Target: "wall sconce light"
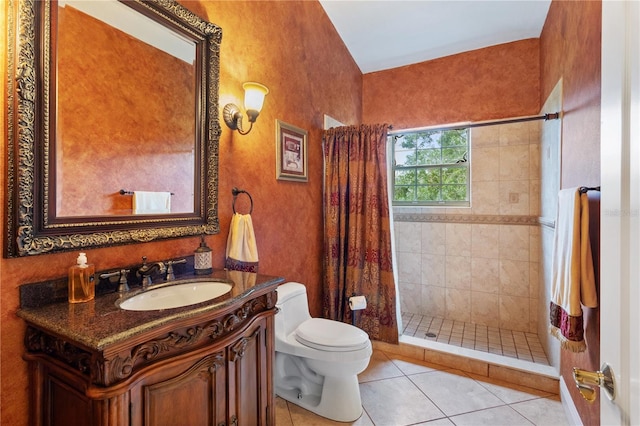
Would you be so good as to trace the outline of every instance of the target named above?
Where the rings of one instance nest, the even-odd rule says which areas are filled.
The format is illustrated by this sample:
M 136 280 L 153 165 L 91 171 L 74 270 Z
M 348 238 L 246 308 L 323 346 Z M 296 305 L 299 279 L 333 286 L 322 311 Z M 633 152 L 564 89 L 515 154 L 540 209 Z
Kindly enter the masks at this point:
M 243 131 L 242 127 L 243 115 L 238 106 L 234 104 L 230 103 L 226 105 L 223 110 L 223 117 L 226 124 L 231 130 L 237 130 L 241 135 L 245 135 L 249 133 L 261 110 L 263 105 L 265 96 L 269 93 L 269 89 L 265 86 L 259 83 L 253 82 L 247 82 L 242 85 L 245 91 L 244 105 L 250 124 L 248 131 Z

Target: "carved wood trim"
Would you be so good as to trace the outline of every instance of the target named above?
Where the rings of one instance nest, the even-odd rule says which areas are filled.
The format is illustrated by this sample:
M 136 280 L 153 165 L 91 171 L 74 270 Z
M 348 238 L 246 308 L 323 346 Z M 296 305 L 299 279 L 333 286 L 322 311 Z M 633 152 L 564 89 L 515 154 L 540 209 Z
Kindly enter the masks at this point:
M 128 378 L 136 371 L 152 363 L 211 343 L 232 333 L 252 320 L 255 316 L 275 308 L 275 290 L 246 302 L 233 311 L 223 316 L 199 324 L 170 331 L 161 337 L 149 340 L 112 356 L 104 357 L 103 353 L 94 353 L 80 348 L 58 337 L 50 335 L 36 328 L 28 326 L 25 337 L 25 345 L 29 353 L 42 353 L 61 361 L 72 368 L 89 377 L 91 383 L 104 386 L 112 385 Z
M 91 370 L 93 354 L 91 352 L 81 349 L 74 345 L 62 339 L 50 335 L 28 325 L 25 334 L 25 345 L 28 352 L 37 353 L 43 353 L 59 360 L 70 366 L 74 369 L 85 375 L 89 374 Z
M 164 18 L 205 41 L 205 66 L 200 70 L 203 89 L 200 101 L 202 108 L 201 127 L 203 148 L 198 173 L 206 182 L 199 194 L 206 200 L 198 212 L 203 222 L 193 223 L 194 219 L 188 216 L 140 219 L 112 219 L 105 217 L 94 221 L 82 220 L 72 223 L 50 223 L 49 218 L 49 175 L 48 158 L 51 145 L 49 124 L 51 111 L 49 111 L 51 78 L 51 9 L 54 2 L 31 0 L 9 0 L 7 63 L 11 75 L 7 79 L 7 207 L 5 256 L 20 257 L 81 248 L 133 243 L 205 234 L 216 234 L 220 232 L 218 216 L 218 168 L 219 138 L 222 131 L 218 120 L 220 52 L 222 29 L 216 25 L 203 20 L 174 0 L 133 0 L 127 3 Z
M 229 358 L 231 362 L 235 362 L 243 357 L 245 353 L 246 348 L 251 341 L 256 339 L 256 338 L 262 329 L 257 329 L 253 334 L 248 337 L 244 337 L 233 345 L 231 346 L 230 350 L 230 354 Z
M 145 393 L 148 395 L 158 388 L 166 388 L 180 383 L 194 376 L 199 376 L 205 378 L 206 381 L 210 375 L 215 373 L 220 368 L 224 367 L 225 363 L 224 351 L 220 351 L 207 356 L 195 364 L 182 374 L 171 378 L 145 387 Z

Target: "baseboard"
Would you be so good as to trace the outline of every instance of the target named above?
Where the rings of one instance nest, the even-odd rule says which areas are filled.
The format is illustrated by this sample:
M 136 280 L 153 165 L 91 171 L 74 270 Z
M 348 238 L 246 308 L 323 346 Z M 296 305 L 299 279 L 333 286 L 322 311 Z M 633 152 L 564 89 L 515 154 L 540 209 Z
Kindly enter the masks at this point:
M 513 358 L 494 355 L 459 347 L 407 336 L 401 336 L 399 344 L 395 345 L 376 341 L 372 341 L 374 349 L 398 354 L 412 358 L 437 364 L 475 374 L 536 389 L 553 394 L 559 395 L 559 385 L 558 374 L 552 367 L 523 361 Z
M 560 395 L 565 414 L 570 425 L 577 426 L 583 426 L 582 421 L 576 408 L 566 383 L 563 377 L 560 377 Z

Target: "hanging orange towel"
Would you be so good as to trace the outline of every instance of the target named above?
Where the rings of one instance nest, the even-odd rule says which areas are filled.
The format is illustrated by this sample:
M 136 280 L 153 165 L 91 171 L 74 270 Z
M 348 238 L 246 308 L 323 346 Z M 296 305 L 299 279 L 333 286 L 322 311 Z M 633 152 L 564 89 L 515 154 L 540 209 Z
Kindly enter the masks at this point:
M 258 273 L 258 254 L 256 241 L 251 216 L 248 214 L 244 215 L 235 212 L 232 218 L 227 244 L 225 268 L 231 270 Z
M 550 309 L 550 332 L 561 341 L 562 348 L 577 352 L 586 351 L 586 344 L 584 340 L 582 305 L 589 307 L 597 307 L 598 303 L 589 233 L 589 202 L 587 193 L 580 193 L 579 188 L 562 189 L 558 196 L 558 208 L 555 229 L 553 252 L 552 283 Z

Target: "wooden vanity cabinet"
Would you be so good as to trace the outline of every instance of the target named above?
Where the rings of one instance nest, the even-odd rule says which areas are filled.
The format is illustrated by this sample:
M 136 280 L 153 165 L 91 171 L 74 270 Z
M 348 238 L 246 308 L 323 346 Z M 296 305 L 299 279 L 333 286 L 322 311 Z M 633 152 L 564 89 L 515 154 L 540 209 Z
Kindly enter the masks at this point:
M 268 421 L 269 397 L 266 384 L 271 370 L 267 368 L 267 331 L 266 320 L 262 319 L 253 323 L 241 336 L 216 350 L 201 354 L 189 356 L 182 360 L 173 360 L 166 365 L 160 365 L 133 386 L 130 391 L 131 421 L 133 425 L 165 426 L 188 425 L 265 425 L 274 423 Z
M 29 324 L 25 341 L 28 349 L 24 356 L 29 365 L 32 404 L 30 424 L 38 426 L 101 426 L 144 425 L 148 426 L 243 425 L 251 426 L 275 424 L 275 412 L 273 383 L 275 290 L 227 309 L 220 316 L 188 319 L 189 325 L 183 319 L 178 326 L 163 326 L 160 331 L 136 336 L 103 351 L 89 351 Z

